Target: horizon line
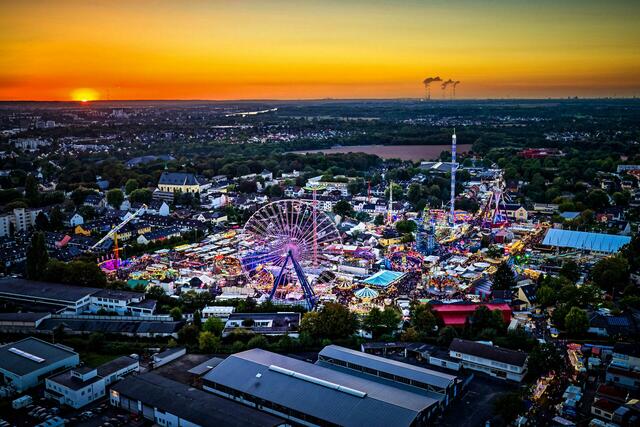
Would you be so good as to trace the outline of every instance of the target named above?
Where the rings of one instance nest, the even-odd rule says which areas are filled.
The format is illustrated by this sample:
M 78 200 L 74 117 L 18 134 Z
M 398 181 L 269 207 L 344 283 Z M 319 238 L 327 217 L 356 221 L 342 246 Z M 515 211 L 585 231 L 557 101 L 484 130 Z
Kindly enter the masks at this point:
M 572 96 L 556 97 L 501 97 L 445 99 L 427 99 L 419 97 L 369 98 L 336 98 L 332 97 L 318 98 L 255 98 L 209 99 L 204 98 L 182 99 L 173 99 L 169 98 L 155 99 L 116 99 L 110 100 L 104 99 L 83 101 L 73 100 L 44 100 L 22 99 L 0 100 L 0 103 L 63 103 L 86 104 L 117 102 L 273 102 L 328 101 L 419 101 L 427 103 L 438 103 L 468 101 L 498 101 L 513 100 L 517 101 L 566 100 L 635 100 L 639 99 L 637 95 L 629 96 L 618 96 L 584 97 L 577 95 Z

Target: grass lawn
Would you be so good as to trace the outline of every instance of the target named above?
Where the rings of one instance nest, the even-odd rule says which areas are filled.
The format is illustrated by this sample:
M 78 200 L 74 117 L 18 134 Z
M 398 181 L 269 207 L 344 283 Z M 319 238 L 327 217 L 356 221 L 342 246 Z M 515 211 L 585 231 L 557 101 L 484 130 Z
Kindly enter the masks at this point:
M 85 365 L 93 368 L 108 362 L 120 356 L 117 355 L 105 354 L 90 352 L 81 352 L 80 355 L 80 360 L 85 363 Z

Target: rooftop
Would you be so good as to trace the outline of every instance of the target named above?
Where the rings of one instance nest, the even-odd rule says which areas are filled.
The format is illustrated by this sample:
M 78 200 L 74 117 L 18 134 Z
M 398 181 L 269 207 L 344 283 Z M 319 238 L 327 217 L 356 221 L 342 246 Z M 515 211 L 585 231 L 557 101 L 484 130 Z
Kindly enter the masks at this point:
M 385 288 L 401 278 L 406 274 L 402 272 L 391 271 L 387 270 L 382 270 L 364 280 L 364 283 L 376 286 Z
M 121 356 L 111 361 L 101 365 L 97 367 L 97 374 L 103 377 L 107 377 L 112 374 L 124 368 L 139 362 L 137 360 L 129 356 Z
M 623 246 L 631 241 L 631 237 L 618 235 L 577 231 L 550 228 L 547 232 L 542 243 L 544 245 L 600 252 L 613 253 L 618 251 Z
M 204 381 L 223 385 L 230 388 L 318 418 L 328 422 L 346 426 L 410 426 L 421 412 L 437 404 L 437 400 L 423 395 L 343 372 L 309 363 L 259 349 L 253 349 L 230 356 L 204 376 Z
M 141 401 L 148 405 L 171 413 L 191 422 L 204 426 L 219 427 L 217 426 L 242 427 L 275 426 L 284 423 L 281 419 L 226 399 L 219 397 L 152 373 L 146 373 L 142 375 L 127 377 L 110 388 L 129 398 Z
M 29 280 L 10 277 L 0 279 L 0 297 L 4 294 L 21 295 L 37 298 L 44 298 L 59 301 L 62 303 L 74 303 L 81 299 L 89 296 L 102 289 L 97 288 L 93 288 L 64 284 L 36 281 Z
M 198 375 L 202 375 L 206 373 L 221 363 L 224 359 L 216 357 L 212 357 L 214 358 L 209 359 L 202 363 L 188 370 L 189 374 Z
M 456 378 L 455 376 L 393 360 L 378 356 L 346 348 L 334 345 L 330 345 L 323 348 L 318 355 L 347 362 L 366 367 L 371 369 L 439 387 L 445 388 L 454 382 Z
M 31 337 L 19 341 L 0 346 L 0 369 L 19 375 L 25 375 L 71 357 L 78 356 L 75 352 L 70 349 L 35 338 Z
M 159 180 L 159 184 L 168 185 L 198 185 L 199 183 L 196 178 L 194 174 L 187 173 L 167 172 L 163 172 Z
M 517 351 L 491 345 L 455 338 L 452 342 L 449 348 L 450 351 L 466 354 L 482 358 L 501 362 L 515 366 L 524 366 L 528 357 L 528 354 L 520 351 Z
M 69 370 L 49 378 L 47 379 L 65 387 L 72 390 L 79 390 L 104 379 L 100 376 L 96 375 L 92 377 L 85 380 L 72 375 L 72 371 Z M 80 373 L 86 373 L 85 371 Z

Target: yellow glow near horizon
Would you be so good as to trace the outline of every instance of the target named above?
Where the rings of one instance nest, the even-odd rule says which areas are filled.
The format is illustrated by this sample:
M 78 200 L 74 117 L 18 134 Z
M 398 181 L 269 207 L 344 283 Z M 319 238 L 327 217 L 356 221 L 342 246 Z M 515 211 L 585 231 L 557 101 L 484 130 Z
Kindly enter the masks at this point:
M 0 100 L 59 100 L 82 99 L 73 95 L 79 82 L 97 92 L 100 99 L 203 99 L 420 97 L 424 93 L 421 83 L 427 75 L 462 81 L 456 89 L 458 97 L 640 96 L 639 0 L 568 0 L 561 2 L 550 0 L 316 0 L 295 1 L 291 0 L 194 0 L 180 3 L 170 0 L 94 0 L 62 0 L 54 4 L 41 0 L 23 0 L 19 2 L 0 2 Z M 432 99 L 443 97 L 439 85 L 432 88 Z
M 98 92 L 90 88 L 79 88 L 71 91 L 71 99 L 75 101 L 79 101 L 85 103 L 91 101 L 99 100 L 100 98 Z

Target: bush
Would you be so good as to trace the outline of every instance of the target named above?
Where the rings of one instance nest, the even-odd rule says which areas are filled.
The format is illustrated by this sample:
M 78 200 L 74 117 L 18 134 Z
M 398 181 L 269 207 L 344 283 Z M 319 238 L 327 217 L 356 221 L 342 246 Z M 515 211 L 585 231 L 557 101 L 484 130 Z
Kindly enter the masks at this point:
M 198 342 L 200 351 L 207 353 L 212 353 L 218 351 L 220 346 L 220 338 L 216 336 L 212 333 L 207 331 L 204 331 L 199 334 Z
M 232 353 L 237 353 L 245 350 L 245 344 L 241 341 L 234 341 L 231 348 Z
M 256 335 L 248 341 L 247 346 L 247 348 L 251 349 L 256 348 L 260 348 L 264 349 L 268 347 L 268 342 L 266 338 L 262 335 Z

